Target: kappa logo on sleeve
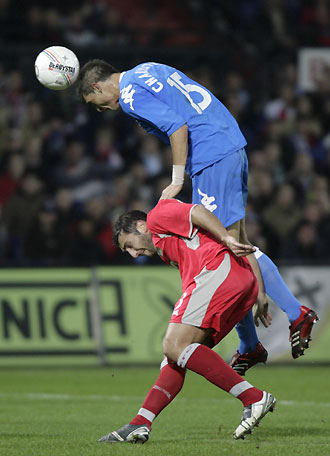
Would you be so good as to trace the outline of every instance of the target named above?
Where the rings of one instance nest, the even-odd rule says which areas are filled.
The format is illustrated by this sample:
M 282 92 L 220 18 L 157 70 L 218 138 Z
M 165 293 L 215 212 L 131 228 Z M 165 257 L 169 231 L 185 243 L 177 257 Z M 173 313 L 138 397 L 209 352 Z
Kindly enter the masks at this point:
M 122 89 L 121 92 L 121 97 L 124 103 L 130 105 L 131 110 L 134 110 L 133 104 L 134 100 L 133 96 L 135 93 L 135 89 L 132 88 L 132 84 L 129 84 L 129 85 Z

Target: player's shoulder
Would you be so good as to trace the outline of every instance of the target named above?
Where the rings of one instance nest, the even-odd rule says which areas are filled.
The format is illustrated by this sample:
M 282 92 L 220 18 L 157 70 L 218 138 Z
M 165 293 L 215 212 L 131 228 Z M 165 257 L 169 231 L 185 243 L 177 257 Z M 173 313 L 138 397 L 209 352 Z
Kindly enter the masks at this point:
M 160 199 L 156 205 L 148 214 L 148 220 L 155 220 L 155 218 L 165 215 L 168 216 L 170 215 L 170 211 L 172 211 L 179 205 L 183 205 L 180 207 L 185 207 L 185 203 L 179 200 L 174 198 L 169 198 L 171 199 Z
M 151 223 L 156 220 L 158 216 L 161 211 L 166 203 L 163 203 L 168 200 L 161 200 L 163 199 L 159 200 L 155 207 L 148 212 L 147 216 L 147 220 L 148 224 L 149 222 Z
M 152 210 L 148 213 L 147 218 L 147 225 L 149 230 L 153 233 L 168 233 L 171 229 L 178 215 L 178 209 L 177 205 L 185 204 L 179 200 L 173 199 L 161 199 Z
M 181 200 L 174 198 L 170 198 L 166 199 L 160 199 L 157 204 L 153 209 L 152 211 L 161 210 L 165 207 L 175 206 L 179 205 L 183 205 L 186 204 L 181 201 Z
M 168 209 L 173 203 L 173 202 L 177 202 L 180 200 L 172 199 L 160 199 L 156 205 L 152 210 L 150 210 L 147 216 L 147 220 L 151 222 L 152 221 L 153 221 L 160 216 L 165 212 L 166 213 Z

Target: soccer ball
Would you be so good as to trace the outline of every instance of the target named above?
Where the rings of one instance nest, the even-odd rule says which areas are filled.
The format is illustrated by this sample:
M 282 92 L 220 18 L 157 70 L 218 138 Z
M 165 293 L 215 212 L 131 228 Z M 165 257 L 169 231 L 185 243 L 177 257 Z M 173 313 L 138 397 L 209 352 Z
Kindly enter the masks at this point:
M 53 90 L 64 90 L 73 84 L 76 80 L 78 76 L 80 67 L 77 56 L 71 50 L 61 46 L 53 46 L 45 49 L 38 55 L 35 61 L 35 70 L 36 76 L 40 83 L 46 87 Z

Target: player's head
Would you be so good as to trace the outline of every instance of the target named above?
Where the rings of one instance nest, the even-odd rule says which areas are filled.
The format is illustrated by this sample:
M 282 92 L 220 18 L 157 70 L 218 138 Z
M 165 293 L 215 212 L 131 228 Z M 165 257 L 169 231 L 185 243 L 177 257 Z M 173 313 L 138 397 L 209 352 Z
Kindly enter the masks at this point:
M 134 258 L 142 255 L 147 256 L 151 256 L 156 253 L 156 249 L 153 244 L 151 234 L 148 229 L 146 221 L 148 216 L 144 212 L 136 210 L 133 210 L 120 215 L 114 226 L 114 241 L 117 246 L 119 246 L 122 251 L 127 252 Z
M 110 64 L 100 59 L 95 59 L 86 63 L 80 70 L 76 85 L 79 96 L 88 103 L 94 104 L 97 110 L 101 111 L 109 109 L 116 110 L 119 108 L 119 78 L 120 72 Z

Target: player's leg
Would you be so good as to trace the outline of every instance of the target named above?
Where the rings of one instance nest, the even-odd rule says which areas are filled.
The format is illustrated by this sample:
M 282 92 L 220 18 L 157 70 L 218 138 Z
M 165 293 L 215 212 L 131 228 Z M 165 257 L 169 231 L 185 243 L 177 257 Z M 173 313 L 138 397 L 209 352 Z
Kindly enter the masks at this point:
M 237 371 L 240 375 L 244 375 L 249 368 L 260 362 L 266 362 L 268 353 L 259 340 L 256 330 L 252 311 L 250 311 L 236 326 L 235 328 L 238 334 L 240 341 L 239 348 L 233 356 L 230 362 L 230 366 Z M 239 241 L 249 243 L 245 231 L 245 219 L 241 219 L 239 226 L 239 230 L 238 237 Z M 232 235 L 237 235 L 237 223 L 233 227 L 228 228 Z M 251 266 L 255 265 L 256 260 L 254 257 L 254 261 L 250 259 Z M 263 281 L 259 278 L 258 283 Z
M 239 347 L 235 354 L 233 356 L 229 364 L 239 375 L 244 376 L 247 370 L 258 363 L 266 363 L 268 355 L 267 351 L 259 340 L 256 331 L 252 311 L 250 311 L 235 327 L 240 340 Z
M 239 348 L 231 360 L 230 365 L 234 369 L 241 375 L 245 375 L 247 370 L 260 362 L 266 362 L 268 354 L 265 348 L 264 348 L 259 340 L 255 326 L 252 310 L 235 326 L 240 341 Z M 261 273 L 254 254 L 247 256 L 247 257 L 258 280 L 259 290 L 258 299 L 262 306 L 267 299 L 265 295 Z M 227 228 L 228 232 L 242 243 L 241 234 L 242 229 L 241 226 L 244 222 L 244 218 L 243 220 L 236 222 Z M 246 238 L 244 242 L 249 242 Z
M 278 269 L 271 259 L 259 249 L 253 254 L 259 266 L 267 295 L 271 297 L 287 315 L 290 322 L 296 320 L 300 314 L 300 303 L 293 295 L 284 282 L 279 273 Z M 240 225 L 240 241 L 246 243 L 250 243 L 248 239 L 245 227 L 245 218 Z
M 274 301 L 287 315 L 290 322 L 292 322 L 298 318 L 300 314 L 300 304 L 299 302 L 287 287 L 279 273 L 278 269 L 271 259 L 268 256 L 258 249 L 255 255 L 261 270 L 268 296 L 270 296 Z
M 186 294 L 176 316 L 172 316 L 163 344 L 164 354 L 177 362 L 178 366 L 194 371 L 215 385 L 242 401 L 244 408 L 244 412 L 241 423 L 235 433 L 235 438 L 239 438 L 252 431 L 253 428 L 267 412 L 275 407 L 275 399 L 268 393 L 262 391 L 246 381 L 234 370 L 215 352 L 206 345 L 202 345 L 200 341 L 212 335 L 216 344 L 248 313 L 256 299 L 258 288 L 256 279 L 245 261 L 231 257 L 227 253 L 218 268 L 219 271 L 229 259 L 228 276 L 216 290 L 212 290 L 212 295 L 207 298 L 205 290 L 210 288 L 216 277 L 216 271 L 209 271 L 208 278 L 204 277 L 203 287 L 198 284 L 191 293 Z M 209 330 L 203 329 L 204 325 Z
M 148 393 L 142 405 L 134 419 L 120 429 L 116 431 L 111 432 L 100 439 L 99 442 L 113 443 L 122 442 L 145 443 L 149 438 L 153 421 L 165 407 L 169 405 L 180 391 L 184 382 L 186 370 L 180 367 L 174 362 L 165 358 L 161 364 L 161 368 L 160 373 L 155 383 Z
M 214 350 L 200 343 L 204 338 L 204 329 L 177 323 L 170 323 L 163 342 L 163 348 L 165 356 L 170 357 L 182 368 L 187 368 L 201 375 L 220 388 L 239 398 L 245 406 L 249 405 L 260 400 L 262 396 L 262 392 L 246 382 L 232 369 L 228 365 Z
M 261 272 L 266 294 L 286 313 L 290 322 L 290 336 L 292 356 L 296 358 L 304 354 L 304 350 L 309 347 L 309 343 L 311 339 L 311 332 L 314 324 L 318 319 L 316 313 L 311 309 L 301 305 L 289 289 L 282 278 L 276 266 L 270 258 L 258 249 L 254 254 L 259 266 Z M 244 243 L 248 243 L 245 227 L 245 220 L 241 225 L 241 232 L 240 241 Z M 248 331 L 252 331 L 252 325 L 248 323 L 246 327 Z M 243 354 L 252 352 L 243 352 L 244 348 L 239 347 L 239 352 Z
M 290 337 L 292 353 L 294 359 L 304 354 L 304 350 L 309 347 L 309 343 L 311 339 L 311 332 L 314 324 L 318 319 L 316 313 L 308 307 L 302 306 L 287 286 L 280 274 L 277 267 L 269 257 L 264 253 L 259 250 L 255 253 L 264 280 L 266 292 L 281 309 L 287 314 L 290 324 Z
M 208 347 L 195 342 L 193 342 L 184 348 L 181 353 L 177 356 L 181 348 L 189 338 L 187 336 L 187 329 L 180 325 L 171 322 L 167 334 L 168 341 L 164 340 L 164 348 L 176 358 L 178 365 L 182 368 L 186 368 L 202 376 L 213 384 L 237 398 L 242 402 L 244 407 L 241 422 L 233 434 L 236 439 L 245 437 L 245 435 L 251 433 L 254 428 L 266 414 L 269 411 L 274 411 L 276 400 L 270 393 L 261 390 L 246 381 L 233 370 L 227 364 L 218 354 Z M 174 344 L 171 343 L 172 337 L 175 341 Z
M 314 323 L 318 319 L 314 311 L 308 308 L 302 307 L 288 288 L 279 273 L 277 268 L 270 258 L 266 255 L 259 251 L 254 254 L 261 276 L 261 278 L 257 275 L 259 284 L 263 283 L 265 292 L 283 311 L 287 313 L 290 323 L 290 336 L 292 351 L 292 356 L 295 358 L 303 354 L 309 343 L 311 331 Z M 247 191 L 247 178 L 248 172 L 247 163 L 242 162 L 242 192 L 246 205 Z M 245 217 L 240 224 L 240 241 L 244 243 L 249 243 L 245 227 Z M 250 322 L 247 330 L 252 331 L 252 326 Z M 251 264 L 253 265 L 254 261 L 252 258 Z M 257 351 L 253 355 L 258 356 Z M 255 273 L 257 272 L 254 266 Z
M 161 365 L 161 371 L 155 383 L 150 390 L 136 416 L 129 424 L 147 424 L 151 428 L 152 423 L 154 420 L 165 407 L 169 405 L 180 391 L 184 382 L 186 370 L 181 368 L 173 361 L 169 358 L 165 357 Z
M 148 440 L 151 429 L 152 423 L 158 415 L 176 396 L 180 391 L 184 382 L 186 369 L 182 368 L 174 361 L 166 355 L 164 360 L 161 365 L 161 371 L 155 383 L 150 390 L 137 414 L 130 423 L 117 431 L 111 432 L 100 439 L 100 442 L 114 443 L 119 442 L 139 442 L 143 443 Z M 191 327 L 192 333 L 196 329 L 196 333 L 192 334 L 188 334 L 184 344 L 189 345 L 192 341 L 196 341 L 200 343 L 208 343 L 206 330 L 200 330 L 197 328 Z M 187 295 L 187 293 L 183 293 L 183 297 Z M 175 306 L 176 310 L 179 307 Z
M 196 343 L 192 343 L 185 348 L 179 356 L 177 362 L 180 367 L 188 369 L 202 376 L 210 382 L 237 398 L 242 402 L 244 407 L 241 422 L 234 433 L 235 439 L 244 438 L 246 434 L 252 433 L 254 428 L 266 414 L 269 411 L 274 411 L 276 400 L 270 393 L 260 390 L 245 380 L 234 370 L 215 352 L 207 346 Z

